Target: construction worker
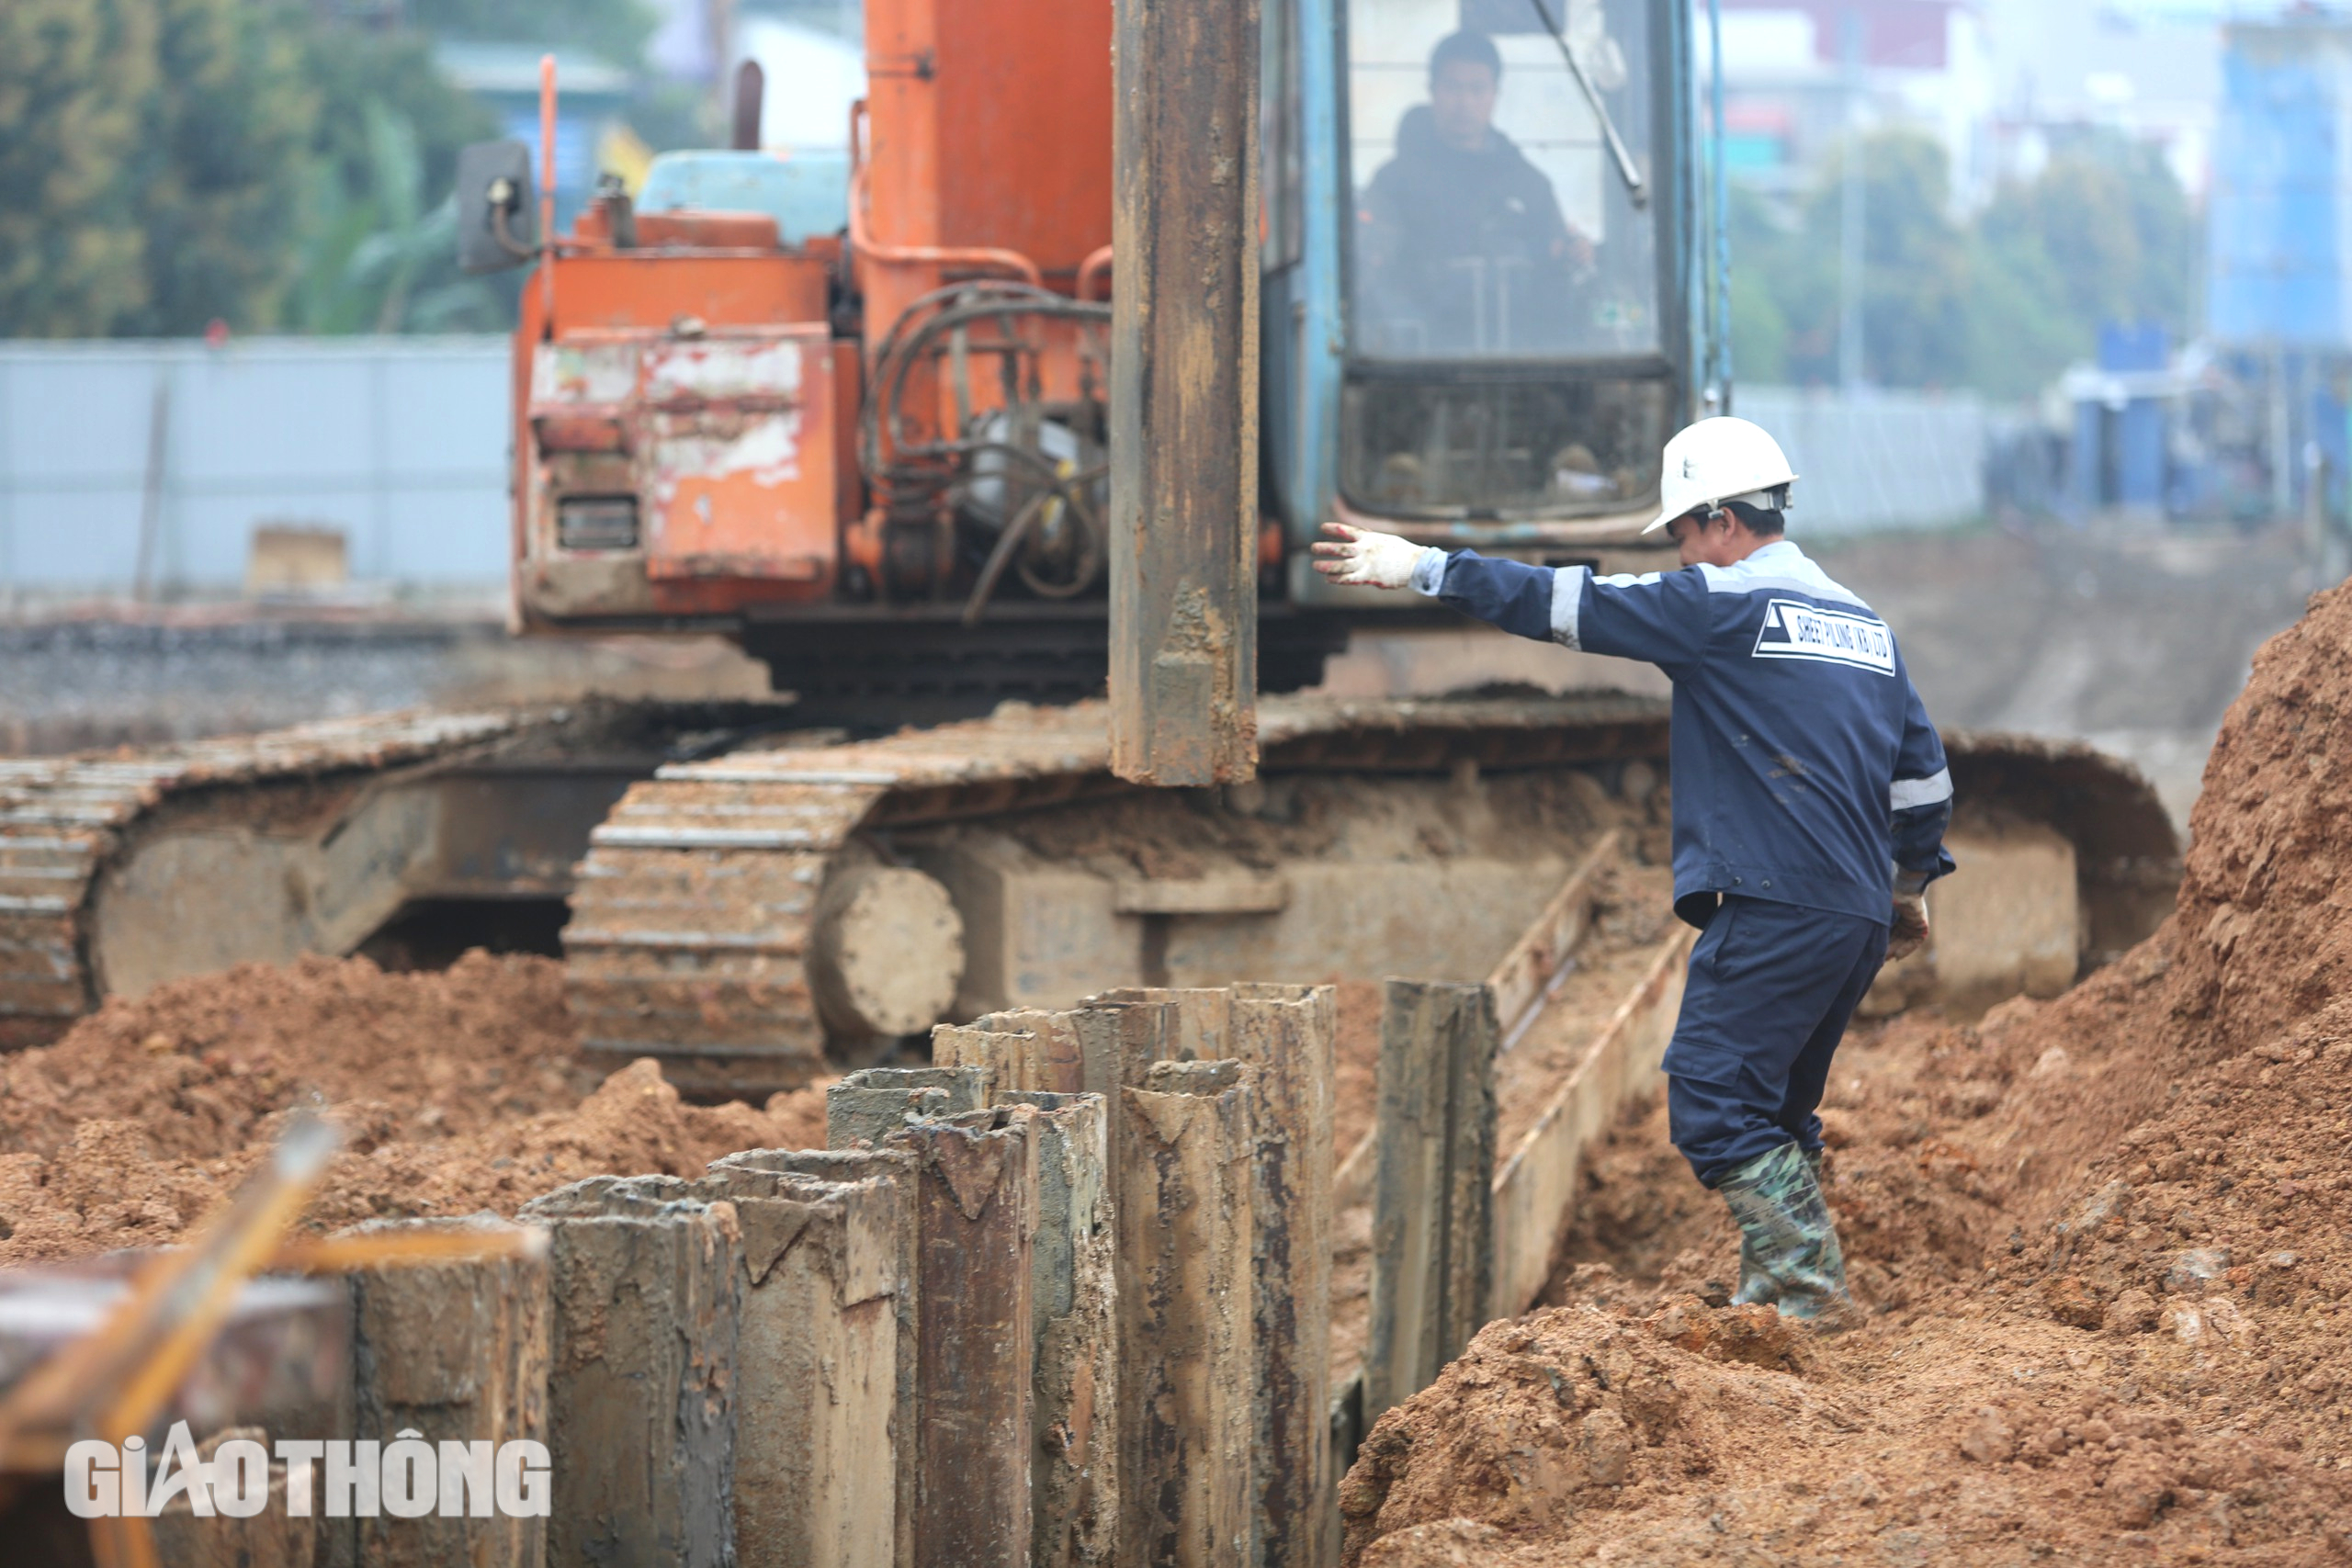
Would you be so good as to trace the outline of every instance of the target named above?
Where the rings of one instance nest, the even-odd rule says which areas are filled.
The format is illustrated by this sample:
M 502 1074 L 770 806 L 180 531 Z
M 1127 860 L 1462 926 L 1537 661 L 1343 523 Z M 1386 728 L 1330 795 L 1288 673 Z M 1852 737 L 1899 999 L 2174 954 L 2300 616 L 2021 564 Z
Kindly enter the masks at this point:
M 1702 1183 L 1724 1194 L 1744 1236 L 1736 1302 L 1770 1302 L 1788 1316 L 1846 1321 L 1852 1312 L 1838 1240 L 1819 1183 L 1822 1135 L 1816 1111 L 1845 1025 L 1884 961 L 1917 951 L 1928 935 L 1925 887 L 1954 866 L 1942 843 L 1952 795 L 1944 753 L 1885 623 L 1783 536 L 1793 471 L 1774 438 L 1752 422 L 1708 418 L 1678 434 L 1664 449 L 1661 514 L 1644 531 L 1669 530 L 1683 570 L 1600 578 L 1585 566 L 1550 569 L 1419 546 L 1401 537 L 1329 523 L 1316 567 L 1340 583 L 1419 591 L 1521 636 L 1657 664 L 1672 680 L 1674 909 L 1700 931 L 1677 1030 L 1665 1057 L 1671 1136 Z

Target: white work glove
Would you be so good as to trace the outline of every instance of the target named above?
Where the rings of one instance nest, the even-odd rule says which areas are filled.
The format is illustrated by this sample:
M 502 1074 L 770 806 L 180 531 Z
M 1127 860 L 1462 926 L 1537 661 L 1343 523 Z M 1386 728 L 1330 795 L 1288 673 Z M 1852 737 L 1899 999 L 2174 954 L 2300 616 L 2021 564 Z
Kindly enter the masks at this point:
M 1416 570 L 1427 548 L 1402 537 L 1328 521 L 1321 529 L 1330 538 L 1313 545 L 1314 568 L 1340 584 L 1396 590 L 1410 587 Z
M 1925 895 L 1926 878 L 1906 873 L 1897 875 L 1894 886 L 1889 943 L 1886 952 L 1887 962 L 1900 961 L 1917 953 L 1926 944 L 1929 934 L 1929 921 Z

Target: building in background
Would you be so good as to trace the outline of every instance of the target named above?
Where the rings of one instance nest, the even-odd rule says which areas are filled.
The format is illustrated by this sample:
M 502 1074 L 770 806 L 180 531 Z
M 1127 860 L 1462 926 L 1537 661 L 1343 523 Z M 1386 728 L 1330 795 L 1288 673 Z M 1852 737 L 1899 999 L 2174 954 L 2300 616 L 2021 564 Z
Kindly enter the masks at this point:
M 2203 189 L 2220 87 L 2218 19 L 2120 0 L 1722 0 L 1726 86 L 1726 162 L 1736 176 L 1776 194 L 1794 193 L 1817 177 L 1850 128 L 1915 127 L 1937 137 L 1951 158 L 1952 201 L 1963 210 L 1982 206 L 2003 178 L 2031 178 L 2057 143 L 2089 130 L 2112 130 L 2158 144 L 2192 197 Z
M 2221 22 L 2231 0 L 2197 5 L 2158 0 L 1978 0 L 1986 39 L 1992 117 L 1987 126 L 1988 161 L 1995 178 L 2031 179 L 2057 144 L 2086 131 L 2113 131 L 2158 147 L 2191 199 L 2200 198 L 2208 184 L 2212 136 L 2221 100 Z
M 1979 130 L 1990 108 L 1984 29 L 1973 9 L 1956 0 L 1724 0 L 1722 19 L 1725 75 L 1726 164 L 1739 179 L 1784 197 L 1814 182 L 1851 130 L 1894 123 L 1916 124 L 1933 131 L 1953 154 L 1956 188 L 1978 157 Z

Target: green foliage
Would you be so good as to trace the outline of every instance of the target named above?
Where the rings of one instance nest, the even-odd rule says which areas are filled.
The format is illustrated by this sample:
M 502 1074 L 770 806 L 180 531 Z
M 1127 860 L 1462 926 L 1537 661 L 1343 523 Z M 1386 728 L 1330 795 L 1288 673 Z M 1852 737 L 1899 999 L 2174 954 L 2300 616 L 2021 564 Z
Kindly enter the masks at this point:
M 332 108 L 321 120 L 306 180 L 305 221 L 295 253 L 288 325 L 307 333 L 501 330 L 511 322 L 512 286 L 462 276 L 455 262 L 455 211 L 448 199 L 457 152 L 467 143 L 497 134 L 494 116 L 440 75 L 422 39 L 329 29 L 316 35 L 311 48 L 311 70 Z
M 286 261 L 301 221 L 301 175 L 320 107 L 303 74 L 301 52 L 280 16 L 247 0 L 156 0 L 156 87 L 145 97 L 138 149 L 128 167 L 145 235 L 147 298 L 142 307 L 118 318 L 111 330 L 138 336 L 197 333 L 216 316 L 247 331 L 275 327 L 287 280 Z
M 512 320 L 513 281 L 465 279 L 454 265 L 454 210 L 446 200 L 459 147 L 496 133 L 494 116 L 439 73 L 423 36 L 342 28 L 300 0 L 0 0 L 0 336 L 186 335 L 221 319 L 238 333 L 499 329 Z M 536 9 L 483 2 L 479 9 L 564 42 L 640 48 L 649 19 L 636 0 L 551 0 Z
M 2102 321 L 2154 321 L 2183 337 L 2194 327 L 2200 233 L 2187 198 L 2155 149 L 2111 134 L 2085 140 L 2057 152 L 2034 183 L 2004 186 L 1978 222 L 1979 265 L 1989 282 L 1985 353 L 1978 367 L 1988 389 L 2014 394 L 2036 390 L 2069 361 L 2092 355 Z
M 429 43 L 423 36 L 326 27 L 312 28 L 305 45 L 309 71 L 329 109 L 321 118 L 312 151 L 347 191 L 365 192 L 375 179 L 378 152 L 365 106 L 373 102 L 408 123 L 414 137 L 425 190 L 443 189 L 452 178 L 457 153 L 465 144 L 500 134 L 495 116 L 478 100 L 452 85 L 435 63 Z
M 1866 207 L 1863 306 L 1866 373 L 1874 384 L 1896 387 L 1971 387 L 2004 400 L 2033 396 L 2073 362 L 2091 355 L 2101 321 L 2160 321 L 2181 337 L 2192 327 L 2199 233 L 2186 197 L 2154 150 L 2117 138 L 2087 139 L 2060 151 L 2033 182 L 2006 186 L 1971 223 L 1951 218 L 1945 159 L 1938 142 L 1915 132 L 1873 134 L 1862 142 Z M 1744 379 L 1829 382 L 1838 376 L 1839 260 L 1843 205 L 1841 168 L 1835 161 L 1785 215 L 1748 190 L 1734 192 L 1733 333 L 1736 362 Z
M 424 162 L 413 125 L 378 99 L 367 99 L 360 108 L 370 152 L 365 183 L 355 188 L 330 164 L 315 165 L 295 285 L 294 325 L 310 333 L 500 330 L 511 318 L 510 298 L 486 279 L 467 277 L 455 268 L 456 208 L 449 195 L 427 209 L 423 184 Z
M 0 6 L 0 335 L 72 335 L 104 332 L 146 301 L 145 245 L 137 207 L 118 175 L 141 135 L 139 107 L 155 81 L 154 14 L 149 0 L 7 0 Z

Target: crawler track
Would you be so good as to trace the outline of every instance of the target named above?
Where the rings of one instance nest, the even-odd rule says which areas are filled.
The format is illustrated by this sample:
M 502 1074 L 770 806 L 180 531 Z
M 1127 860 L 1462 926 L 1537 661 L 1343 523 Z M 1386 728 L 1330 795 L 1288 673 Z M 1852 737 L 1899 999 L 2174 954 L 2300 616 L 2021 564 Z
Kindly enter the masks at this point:
M 831 861 L 862 829 L 998 816 L 1128 790 L 1109 772 L 1104 705 L 1089 703 L 1052 710 L 1009 705 L 992 717 L 853 745 L 750 753 L 668 767 L 631 790 L 594 836 L 573 896 L 573 921 L 565 933 L 572 1007 L 591 1052 L 609 1061 L 657 1055 L 673 1079 L 706 1092 L 752 1092 L 802 1082 L 823 1067 L 825 1040 L 806 967 L 819 898 Z M 1264 771 L 1441 772 L 1465 761 L 1496 770 L 1665 755 L 1664 705 L 1607 693 L 1577 697 L 1358 703 L 1277 697 L 1263 702 L 1259 727 Z
M 514 713 L 432 716 L 395 715 L 307 725 L 258 736 L 190 743 L 129 755 L 0 761 L 0 1045 L 21 1045 L 51 1038 L 99 999 L 85 942 L 85 916 L 91 890 L 110 857 L 140 818 L 176 794 L 333 774 L 375 772 L 440 758 L 506 736 L 523 721 Z
M 809 969 L 822 896 L 845 863 L 891 858 L 888 829 L 1009 818 L 1130 793 L 1110 772 L 1103 705 L 1001 707 L 994 716 L 859 742 L 808 745 L 839 731 L 785 730 L 783 714 L 642 705 L 591 715 L 552 710 L 369 717 L 127 754 L 0 761 L 0 1048 L 46 1042 L 112 993 L 245 959 L 350 950 L 406 897 L 571 897 L 565 941 L 571 1004 L 590 1055 L 607 1066 L 651 1055 L 680 1086 L 712 1094 L 758 1094 L 807 1082 L 857 1043 L 829 1040 Z M 1276 695 L 1261 706 L 1262 773 L 1425 775 L 1666 760 L 1666 705 L 1614 694 L 1360 702 Z M 2130 769 L 2081 746 L 1972 735 L 1951 744 L 1961 796 L 2051 825 L 2078 848 L 2088 964 L 2102 961 L 2161 920 L 2178 874 L 2178 847 L 2151 789 Z

